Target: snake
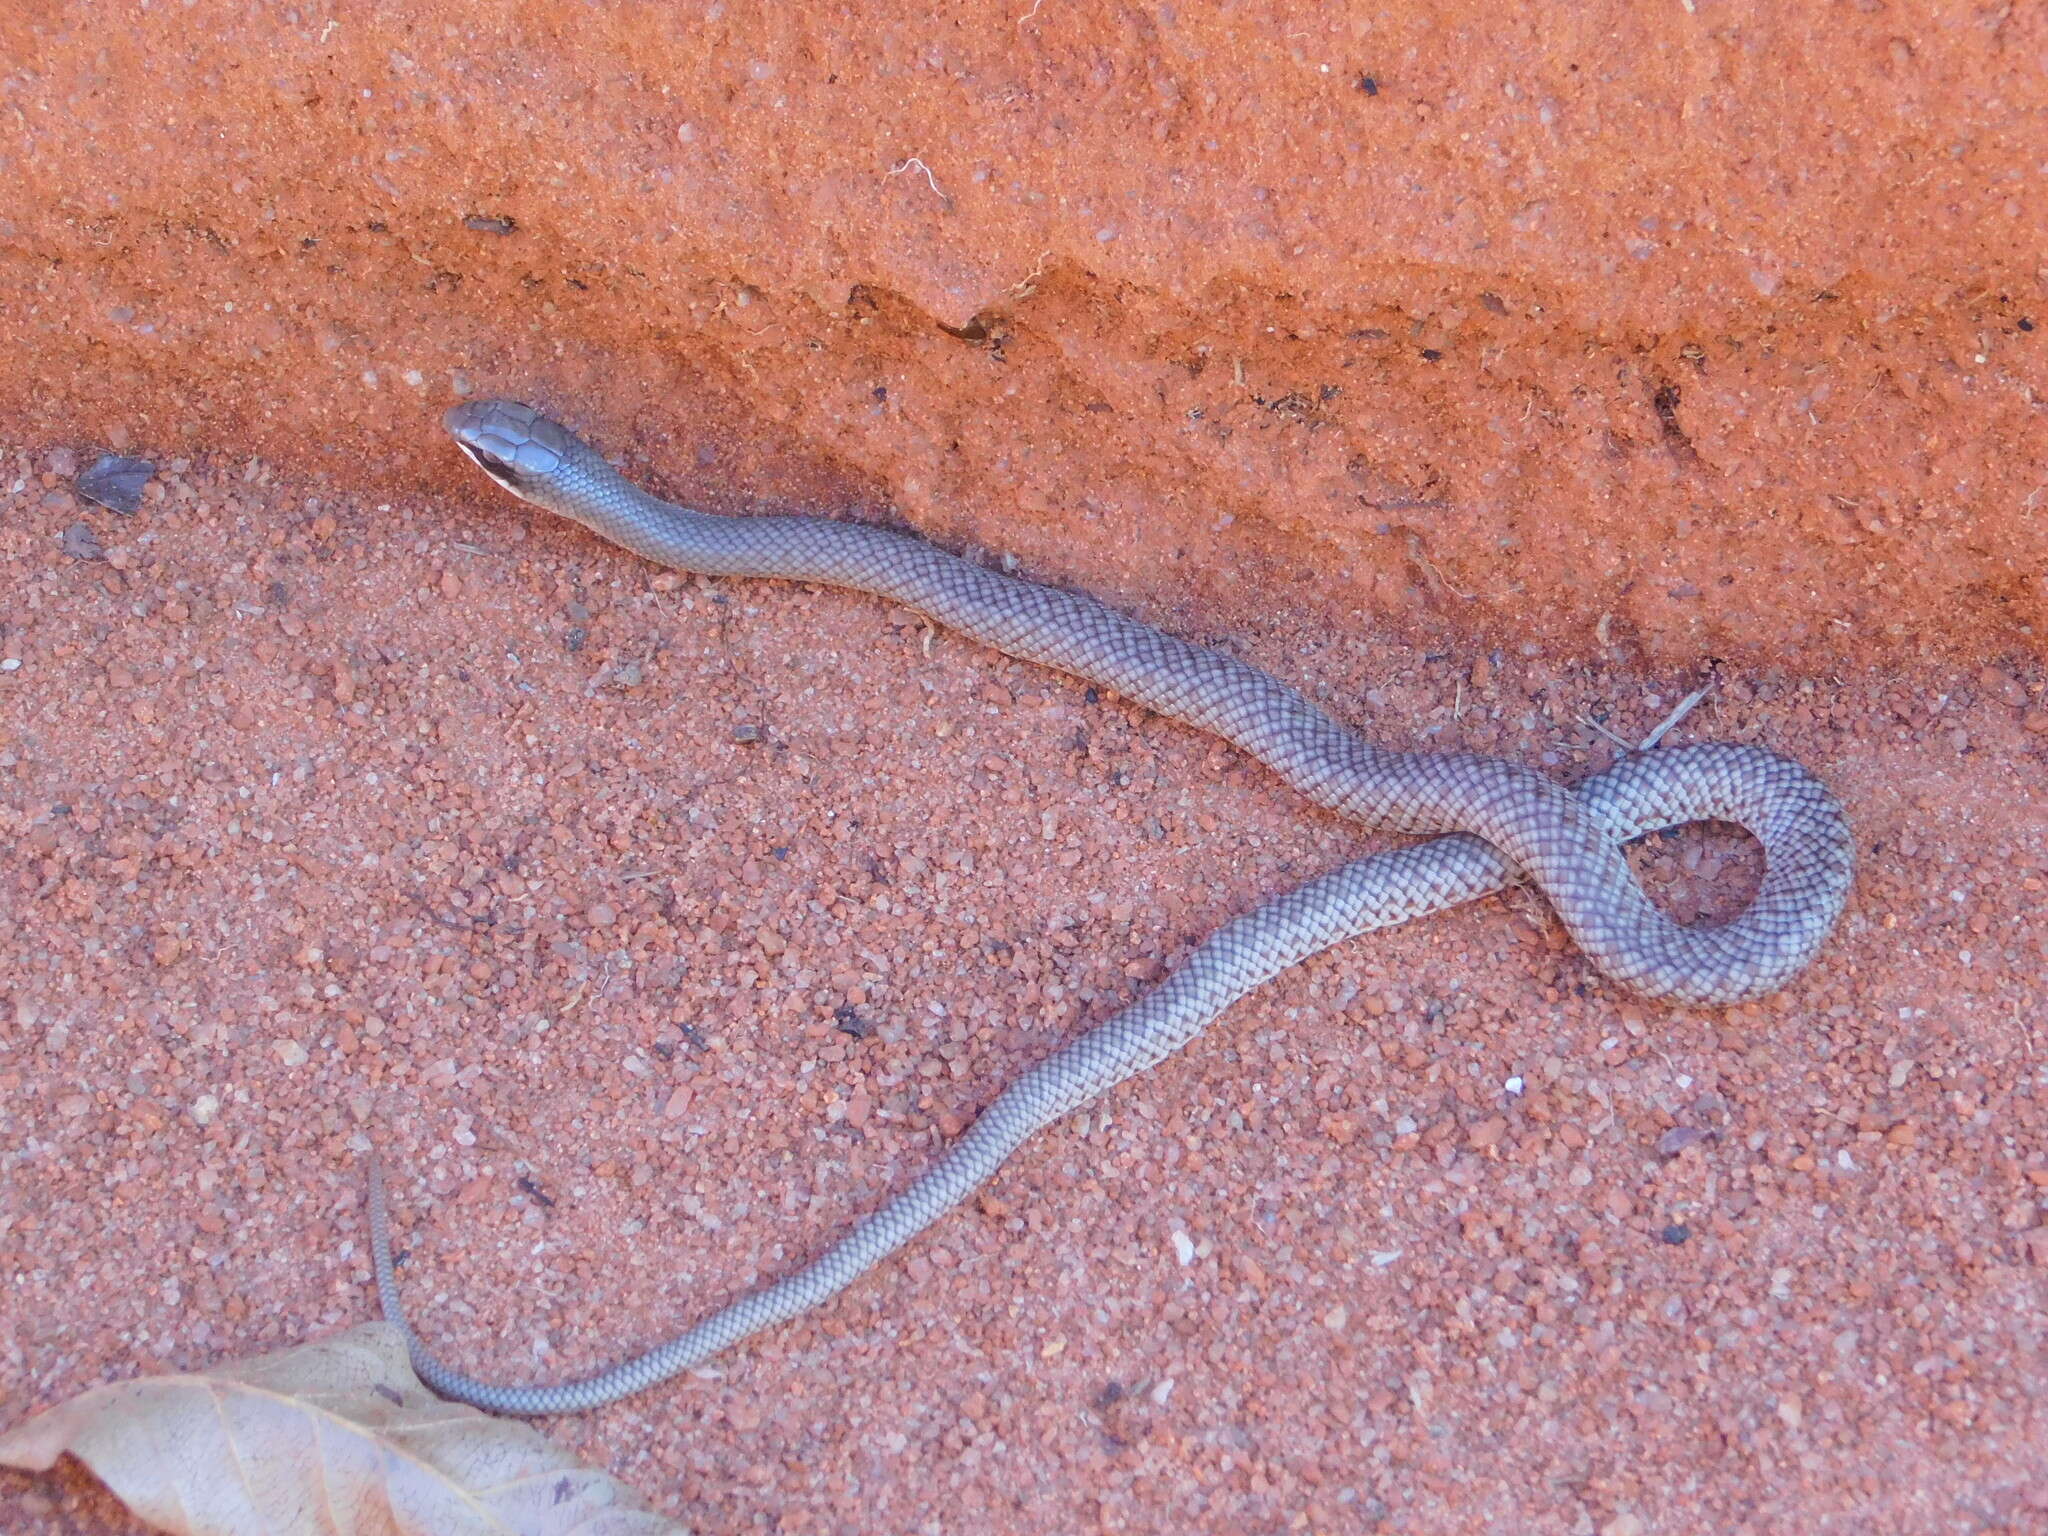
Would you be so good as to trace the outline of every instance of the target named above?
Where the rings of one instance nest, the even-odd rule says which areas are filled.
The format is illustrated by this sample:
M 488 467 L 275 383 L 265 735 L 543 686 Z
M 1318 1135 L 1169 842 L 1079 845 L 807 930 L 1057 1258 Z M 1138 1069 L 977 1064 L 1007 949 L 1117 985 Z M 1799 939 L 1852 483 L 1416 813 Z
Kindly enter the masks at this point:
M 500 487 L 650 561 L 696 574 L 831 584 L 891 599 L 995 650 L 1071 674 L 1235 745 L 1317 805 L 1374 827 L 1430 837 L 1351 861 L 1222 925 L 1150 991 L 1013 1079 L 924 1172 L 798 1271 L 741 1296 L 676 1336 L 582 1379 L 519 1386 L 482 1381 L 437 1359 L 405 1317 L 395 1277 L 382 1164 L 371 1155 L 369 1206 L 374 1274 L 384 1315 L 403 1333 L 418 1378 L 440 1395 L 503 1414 L 531 1416 L 588 1410 L 650 1388 L 759 1332 L 827 1302 L 982 1186 L 1034 1133 L 1181 1049 L 1233 1003 L 1292 965 L 1329 946 L 1524 882 L 1541 890 L 1577 947 L 1614 983 L 1649 998 L 1710 1007 L 1755 999 L 1783 987 L 1813 959 L 1843 911 L 1853 878 L 1853 838 L 1836 797 L 1803 765 L 1760 746 L 1706 743 L 1629 753 L 1570 787 L 1510 760 L 1474 754 L 1396 752 L 1375 747 L 1270 673 L 1127 616 L 1095 598 L 1013 576 L 886 526 L 809 516 L 712 514 L 669 503 L 631 484 L 595 449 L 550 416 L 508 399 L 459 403 L 443 419 L 459 448 Z M 1719 926 L 1683 926 L 1661 912 L 1634 877 L 1621 845 L 1644 834 L 1701 819 L 1736 823 L 1761 844 L 1765 872 L 1747 908 Z

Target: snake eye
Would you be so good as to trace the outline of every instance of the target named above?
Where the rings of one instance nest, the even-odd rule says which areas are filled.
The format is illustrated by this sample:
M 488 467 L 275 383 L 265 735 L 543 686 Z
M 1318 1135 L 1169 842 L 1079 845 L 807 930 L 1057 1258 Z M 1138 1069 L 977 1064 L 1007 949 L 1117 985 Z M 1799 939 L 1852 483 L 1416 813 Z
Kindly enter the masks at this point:
M 481 469 L 496 482 L 507 489 L 517 492 L 521 484 L 521 477 L 517 466 L 467 442 L 458 441 L 458 446 Z

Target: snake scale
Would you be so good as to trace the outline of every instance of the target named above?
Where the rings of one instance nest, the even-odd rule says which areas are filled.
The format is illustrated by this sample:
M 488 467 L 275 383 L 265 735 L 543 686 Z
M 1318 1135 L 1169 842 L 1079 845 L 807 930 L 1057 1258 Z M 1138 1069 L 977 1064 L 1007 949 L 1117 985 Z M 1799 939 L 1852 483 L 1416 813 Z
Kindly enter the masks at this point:
M 1237 999 L 1305 957 L 1345 939 L 1481 896 L 1522 878 L 1541 888 L 1578 946 L 1612 979 L 1641 994 L 1701 1005 L 1757 998 L 1783 985 L 1813 958 L 1843 909 L 1851 881 L 1852 841 L 1834 797 L 1799 764 L 1758 747 L 1706 744 L 1635 754 L 1569 788 L 1516 763 L 1477 755 L 1392 753 L 1371 746 L 1277 679 L 1239 660 L 1174 638 L 1091 599 L 1004 575 L 890 529 L 804 516 L 718 517 L 670 504 L 634 487 L 571 431 L 523 404 L 489 400 L 458 405 L 445 419 L 459 446 L 500 486 L 648 559 L 698 574 L 799 579 L 887 596 L 995 649 L 1081 677 L 1239 746 L 1319 805 L 1377 827 L 1442 836 L 1354 861 L 1224 925 L 1152 991 L 1008 1084 L 930 1169 L 801 1270 L 727 1305 L 684 1333 L 590 1377 L 558 1384 L 507 1386 L 479 1381 L 435 1359 L 404 1318 L 394 1275 L 382 1174 L 371 1164 L 373 1259 L 384 1313 L 403 1330 L 419 1377 L 441 1395 L 522 1416 L 589 1409 L 656 1385 L 754 1333 L 825 1302 L 963 1200 L 1036 1131 L 1178 1050 Z M 1661 913 L 1637 884 L 1618 845 L 1654 830 L 1704 818 L 1740 823 L 1762 843 L 1767 871 L 1749 908 L 1718 928 L 1683 928 Z

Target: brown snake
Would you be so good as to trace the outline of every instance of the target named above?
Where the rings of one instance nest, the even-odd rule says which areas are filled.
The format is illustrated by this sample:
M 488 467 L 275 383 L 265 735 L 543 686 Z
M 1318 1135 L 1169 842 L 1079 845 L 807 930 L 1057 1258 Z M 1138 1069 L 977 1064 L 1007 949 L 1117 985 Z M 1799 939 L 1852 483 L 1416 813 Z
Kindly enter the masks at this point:
M 404 1320 L 393 1273 L 382 1181 L 373 1163 L 371 1217 L 376 1272 L 385 1314 L 405 1330 L 418 1375 L 441 1394 L 505 1413 L 534 1414 L 587 1409 L 654 1385 L 761 1329 L 822 1303 L 962 1200 L 1035 1131 L 1182 1047 L 1235 1000 L 1297 961 L 1343 939 L 1486 894 L 1521 878 L 1542 889 L 1577 944 L 1611 978 L 1642 994 L 1698 1004 L 1734 1003 L 1776 990 L 1808 963 L 1839 918 L 1851 883 L 1852 839 L 1834 797 L 1800 765 L 1758 747 L 1702 745 L 1635 754 L 1570 788 L 1511 761 L 1466 754 L 1404 754 L 1375 749 L 1268 673 L 1131 620 L 1094 600 L 1000 574 L 895 531 L 813 517 L 721 517 L 670 505 L 628 484 L 598 453 L 557 423 L 521 404 L 496 400 L 458 405 L 446 420 L 460 447 L 501 486 L 652 560 L 695 573 L 818 581 L 886 596 L 1006 653 L 1073 673 L 1236 744 L 1320 805 L 1378 827 L 1446 836 L 1360 859 L 1227 923 L 1151 993 L 1029 1070 L 1003 1090 L 935 1166 L 802 1270 L 728 1305 L 682 1335 L 580 1382 L 507 1387 L 478 1381 L 433 1359 Z M 1718 928 L 1683 928 L 1662 914 L 1637 884 L 1618 845 L 1650 831 L 1704 818 L 1740 823 L 1762 843 L 1767 871 L 1749 908 Z

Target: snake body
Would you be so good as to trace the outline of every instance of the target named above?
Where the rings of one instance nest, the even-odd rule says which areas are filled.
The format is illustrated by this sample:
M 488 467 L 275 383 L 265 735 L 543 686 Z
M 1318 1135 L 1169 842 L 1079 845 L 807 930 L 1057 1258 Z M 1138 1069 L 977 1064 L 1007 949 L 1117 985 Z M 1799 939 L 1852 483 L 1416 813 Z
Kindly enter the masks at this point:
M 892 530 L 811 517 L 723 517 L 674 506 L 632 486 L 575 434 L 525 405 L 491 400 L 456 406 L 445 421 L 461 448 L 501 486 L 651 560 L 696 573 L 792 579 L 844 586 L 894 599 L 1001 651 L 1082 677 L 1239 746 L 1319 805 L 1378 827 L 1444 836 L 1358 860 L 1227 923 L 1154 990 L 1010 1083 L 930 1170 L 801 1271 L 730 1304 L 684 1334 L 589 1378 L 554 1385 L 504 1386 L 475 1380 L 433 1358 L 404 1319 L 392 1270 L 381 1178 L 372 1178 L 372 1247 L 384 1312 L 405 1331 L 418 1375 L 438 1392 L 492 1410 L 527 1415 L 588 1409 L 657 1384 L 755 1332 L 821 1304 L 956 1205 L 1037 1130 L 1179 1049 L 1233 1002 L 1288 967 L 1333 943 L 1529 880 L 1544 892 L 1578 946 L 1611 978 L 1644 995 L 1697 1004 L 1734 1003 L 1775 991 L 1809 962 L 1834 926 L 1851 886 L 1852 840 L 1835 798 L 1800 765 L 1761 748 L 1708 744 L 1633 755 L 1569 789 L 1515 762 L 1467 754 L 1383 752 L 1339 725 L 1295 690 L 1244 662 L 1171 637 L 1088 598 L 1004 575 Z M 1635 880 L 1618 845 L 1653 830 L 1705 818 L 1740 823 L 1762 843 L 1767 871 L 1749 908 L 1716 928 L 1682 928 L 1657 909 Z

